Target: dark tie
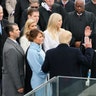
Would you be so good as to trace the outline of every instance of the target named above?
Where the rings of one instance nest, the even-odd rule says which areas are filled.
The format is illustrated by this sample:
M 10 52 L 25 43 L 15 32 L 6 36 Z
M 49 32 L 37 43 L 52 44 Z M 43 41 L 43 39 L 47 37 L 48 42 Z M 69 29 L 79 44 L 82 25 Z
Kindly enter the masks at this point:
M 1 21 L 0 24 L 0 34 L 2 34 L 2 30 Z

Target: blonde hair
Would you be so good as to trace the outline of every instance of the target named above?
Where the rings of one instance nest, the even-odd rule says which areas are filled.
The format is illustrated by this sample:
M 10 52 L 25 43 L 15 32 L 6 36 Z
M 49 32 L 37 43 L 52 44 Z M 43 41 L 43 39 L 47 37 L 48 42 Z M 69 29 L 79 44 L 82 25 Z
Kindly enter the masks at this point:
M 59 41 L 60 43 L 64 43 L 69 44 L 72 38 L 72 33 L 70 31 L 66 30 L 62 30 L 62 32 L 60 32 L 59 37 Z
M 35 22 L 33 19 L 28 19 L 25 24 L 24 29 L 24 35 L 28 32 L 30 31 L 29 27 L 32 23 L 36 23 Z
M 57 24 L 60 19 L 62 19 L 62 16 L 61 15 L 57 13 L 55 13 L 51 14 L 51 16 L 49 18 L 47 28 L 48 32 L 50 32 L 50 34 L 52 38 L 52 39 L 56 40 L 58 37 L 58 33 L 60 30 L 61 29 L 57 27 Z

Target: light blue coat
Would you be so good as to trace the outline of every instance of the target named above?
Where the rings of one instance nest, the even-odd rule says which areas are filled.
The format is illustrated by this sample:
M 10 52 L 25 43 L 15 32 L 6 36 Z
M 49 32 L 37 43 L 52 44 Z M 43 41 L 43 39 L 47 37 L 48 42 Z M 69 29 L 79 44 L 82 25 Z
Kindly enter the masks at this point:
M 32 71 L 33 71 L 31 79 L 31 86 L 33 89 L 37 87 L 41 84 L 45 82 L 47 75 L 48 74 L 43 73 L 41 69 L 43 63 L 45 58 L 45 54 L 40 45 L 36 44 L 35 42 L 31 42 L 30 45 L 27 56 L 27 59 Z

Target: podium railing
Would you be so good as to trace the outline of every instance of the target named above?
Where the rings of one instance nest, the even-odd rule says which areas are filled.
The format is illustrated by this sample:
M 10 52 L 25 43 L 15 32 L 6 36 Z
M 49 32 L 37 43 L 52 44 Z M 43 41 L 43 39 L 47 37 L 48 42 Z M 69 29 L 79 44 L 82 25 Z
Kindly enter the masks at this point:
M 59 76 L 55 77 L 51 79 L 45 83 L 41 85 L 37 88 L 24 95 L 25 96 L 96 96 L 96 79 L 94 78 L 86 78 L 76 77 L 62 76 Z

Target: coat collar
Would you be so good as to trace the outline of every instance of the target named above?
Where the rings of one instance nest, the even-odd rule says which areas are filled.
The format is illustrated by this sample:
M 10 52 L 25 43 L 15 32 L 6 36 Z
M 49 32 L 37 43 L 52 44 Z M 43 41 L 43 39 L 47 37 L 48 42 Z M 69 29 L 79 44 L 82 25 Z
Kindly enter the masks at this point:
M 63 44 L 59 44 L 58 47 L 69 47 L 68 44 L 64 44 L 66 43 Z
M 40 52 L 42 48 L 41 49 L 41 45 L 36 44 L 38 43 L 32 42 L 30 44 L 30 48 L 37 50 L 39 52 Z

